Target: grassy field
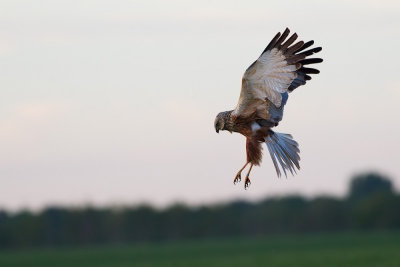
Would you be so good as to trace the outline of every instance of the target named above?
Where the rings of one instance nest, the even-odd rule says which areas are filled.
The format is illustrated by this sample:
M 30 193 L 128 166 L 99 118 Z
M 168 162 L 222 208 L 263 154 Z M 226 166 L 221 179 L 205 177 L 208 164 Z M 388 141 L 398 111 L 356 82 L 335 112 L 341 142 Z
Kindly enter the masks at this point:
M 180 242 L 124 246 L 103 246 L 75 248 L 27 250 L 19 251 L 0 251 L 0 266 L 4 267 L 21 266 L 27 267 L 32 266 L 66 266 L 70 267 L 105 266 L 186 266 L 192 267 L 199 266 L 334 266 L 344 267 L 390 266 L 396 267 L 400 266 L 400 232 L 389 232 L 384 233 L 342 233 L 338 234 L 278 236 L 253 239 L 241 239 L 205 240 L 193 242 Z

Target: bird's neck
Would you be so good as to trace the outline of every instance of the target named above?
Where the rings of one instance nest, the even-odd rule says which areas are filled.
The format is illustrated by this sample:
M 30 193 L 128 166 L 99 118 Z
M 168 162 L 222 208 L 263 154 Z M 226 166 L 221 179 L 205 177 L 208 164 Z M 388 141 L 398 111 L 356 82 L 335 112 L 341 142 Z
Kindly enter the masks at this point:
M 225 130 L 232 132 L 236 132 L 235 129 L 235 127 L 233 126 L 235 126 L 232 120 L 233 119 L 229 119 L 226 123 L 224 127 L 224 131 Z
M 251 136 L 252 134 L 251 123 L 255 120 L 251 117 L 247 118 L 239 117 L 235 116 L 231 111 L 229 118 L 226 120 L 225 129 L 232 132 L 237 132 L 245 136 Z

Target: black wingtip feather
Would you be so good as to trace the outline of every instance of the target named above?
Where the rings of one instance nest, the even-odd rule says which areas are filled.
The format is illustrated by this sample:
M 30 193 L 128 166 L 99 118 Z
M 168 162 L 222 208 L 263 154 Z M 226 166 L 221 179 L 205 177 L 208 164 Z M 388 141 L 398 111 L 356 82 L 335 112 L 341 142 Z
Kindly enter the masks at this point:
M 309 50 L 299 53 L 300 54 L 302 54 L 308 56 L 312 55 L 312 54 L 320 52 L 322 49 L 322 47 L 315 47 L 317 48 L 313 48 Z
M 312 68 L 301 68 L 301 72 L 303 72 L 307 74 L 319 74 L 320 72 L 319 70 Z
M 297 53 L 306 49 L 314 44 L 314 40 L 310 40 L 312 41 L 309 41 L 305 43 L 304 44 L 301 48 L 300 48 L 295 52 Z
M 280 37 L 274 46 L 275 47 L 279 47 L 282 43 L 287 37 L 289 35 L 290 31 L 287 27 Z
M 262 54 L 264 53 L 268 50 L 269 50 L 275 46 L 276 42 L 279 38 L 281 35 L 281 34 L 279 31 L 270 42 L 267 46 L 262 53 Z
M 280 49 L 284 51 L 286 51 L 286 50 L 298 37 L 297 33 L 295 33 L 286 41 L 285 42 Z
M 314 49 L 316 50 L 313 52 L 317 53 L 321 51 L 322 49 L 322 47 L 318 47 Z
M 321 58 L 311 58 L 307 59 L 307 58 L 299 62 L 303 65 L 314 64 L 323 62 L 323 59 Z

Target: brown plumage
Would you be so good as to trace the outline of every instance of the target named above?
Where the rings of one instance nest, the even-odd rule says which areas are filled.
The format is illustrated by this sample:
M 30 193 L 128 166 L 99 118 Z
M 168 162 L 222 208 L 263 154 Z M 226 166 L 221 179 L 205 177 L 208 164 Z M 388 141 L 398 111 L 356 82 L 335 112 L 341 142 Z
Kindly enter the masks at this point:
M 297 142 L 292 139 L 291 135 L 274 132 L 270 129 L 277 126 L 282 119 L 284 106 L 288 98 L 288 94 L 312 78 L 307 74 L 316 74 L 320 72 L 316 69 L 303 67 L 304 65 L 320 63 L 323 59 L 307 57 L 322 50 L 320 47 L 304 50 L 313 45 L 313 41 L 306 42 L 300 41 L 296 43 L 297 33 L 286 39 L 290 32 L 287 28 L 282 35 L 277 33 L 260 56 L 245 72 L 242 79 L 242 87 L 238 104 L 234 110 L 222 112 L 217 115 L 214 123 L 216 131 L 223 130 L 240 133 L 246 137 L 246 148 L 247 162 L 239 171 L 234 180 L 235 184 L 241 180 L 241 172 L 250 163 L 250 167 L 245 179 L 245 189 L 250 185 L 249 173 L 254 165 L 260 165 L 262 158 L 262 143 L 266 143 L 277 173 L 280 177 L 279 164 L 285 173 L 288 169 L 291 173 L 295 172 L 295 167 L 299 169 L 299 151 Z

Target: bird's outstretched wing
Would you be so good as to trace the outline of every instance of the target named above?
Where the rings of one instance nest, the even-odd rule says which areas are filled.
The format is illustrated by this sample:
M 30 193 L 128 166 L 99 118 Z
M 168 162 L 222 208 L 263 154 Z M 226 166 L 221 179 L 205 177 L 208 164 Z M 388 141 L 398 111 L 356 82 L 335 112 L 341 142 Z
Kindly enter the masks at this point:
M 296 33 L 286 40 L 290 32 L 287 27 L 281 36 L 280 32 L 274 37 L 259 57 L 245 72 L 242 79 L 242 87 L 238 104 L 233 115 L 245 117 L 249 116 L 257 110 L 257 107 L 269 100 L 278 108 L 281 106 L 282 98 L 282 93 L 293 91 L 297 87 L 306 83 L 306 81 L 312 78 L 307 74 L 316 74 L 320 72 L 317 69 L 304 67 L 304 65 L 323 62 L 321 58 L 306 58 L 309 56 L 322 50 L 321 46 L 301 52 L 314 44 L 313 40 L 306 43 L 302 41 L 294 43 L 298 37 Z

